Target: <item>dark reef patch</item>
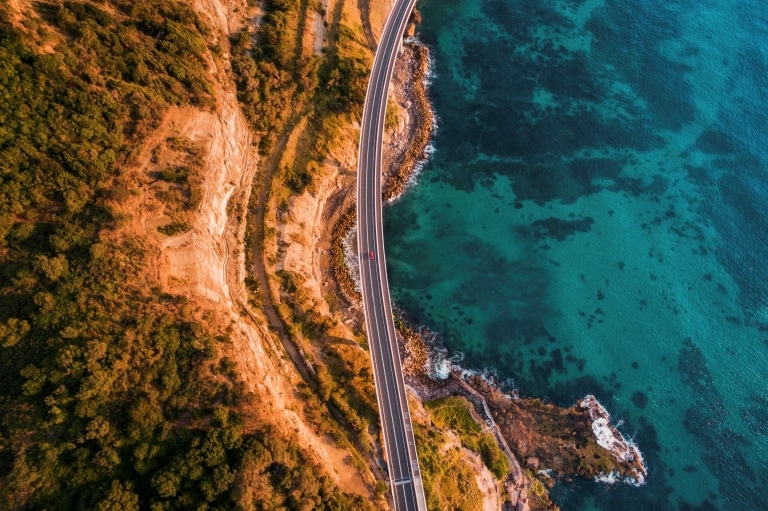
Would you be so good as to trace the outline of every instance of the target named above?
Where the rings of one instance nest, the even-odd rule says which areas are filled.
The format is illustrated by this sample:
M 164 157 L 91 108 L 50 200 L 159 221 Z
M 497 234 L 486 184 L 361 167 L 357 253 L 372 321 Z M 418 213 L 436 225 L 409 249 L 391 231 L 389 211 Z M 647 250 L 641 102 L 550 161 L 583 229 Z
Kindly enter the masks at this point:
M 735 147 L 731 138 L 728 134 L 718 130 L 710 129 L 706 129 L 697 140 L 696 147 L 702 151 L 708 153 L 726 155 L 731 154 L 735 152 Z
M 755 394 L 749 397 L 749 405 L 742 410 L 742 418 L 747 424 L 750 430 L 757 435 L 768 435 L 768 398 Z
M 748 310 L 759 309 L 765 305 L 765 298 L 768 294 L 768 267 L 763 259 L 768 252 L 768 236 L 754 236 L 755 232 L 768 233 L 768 198 L 758 184 L 764 180 L 764 165 L 756 158 L 743 158 L 733 163 L 740 170 L 718 180 L 718 186 L 723 197 L 723 204 L 716 208 L 711 207 L 707 214 L 713 218 L 721 239 L 721 248 L 716 253 L 718 258 L 739 287 L 740 293 L 739 297 L 743 307 Z
M 520 235 L 540 241 L 547 238 L 551 238 L 558 241 L 562 241 L 577 233 L 581 233 L 588 232 L 594 223 L 594 219 L 590 217 L 576 220 L 565 220 L 552 217 L 542 220 L 537 220 L 531 223 L 530 226 L 520 226 L 516 227 L 516 232 Z
M 640 391 L 635 391 L 632 396 L 631 399 L 633 403 L 637 408 L 642 409 L 647 405 L 648 399 L 647 395 Z
M 689 338 L 684 341 L 684 347 L 680 349 L 678 357 L 678 368 L 682 382 L 692 390 L 693 395 L 698 396 L 702 409 L 702 413 L 706 413 L 707 423 L 711 427 L 720 424 L 726 415 L 727 411 L 717 390 L 701 350 Z
M 624 2 L 607 2 L 604 8 L 595 10 L 586 27 L 594 36 L 593 48 L 614 52 L 613 56 L 599 55 L 616 63 L 618 73 L 634 86 L 640 95 L 649 101 L 649 108 L 657 120 L 661 121 L 670 129 L 677 130 L 693 120 L 696 109 L 690 84 L 686 81 L 685 66 L 673 65 L 660 51 L 665 40 L 681 37 L 679 20 L 676 12 L 677 6 L 631 0 Z M 620 24 L 614 22 L 618 19 L 631 19 L 632 23 Z M 646 76 L 655 76 L 655 80 L 646 80 Z
M 694 404 L 687 409 L 683 423 L 685 430 L 697 440 L 703 449 L 703 459 L 709 470 L 719 481 L 718 491 L 727 501 L 741 509 L 768 509 L 768 499 L 763 490 L 768 474 L 765 470 L 758 473 L 752 468 L 745 453 L 752 445 L 746 438 L 729 428 L 723 426 L 727 412 L 718 393 L 701 351 L 690 338 L 686 340 L 679 354 L 678 363 L 682 381 L 691 389 L 694 396 Z M 757 404 L 764 404 L 758 399 Z

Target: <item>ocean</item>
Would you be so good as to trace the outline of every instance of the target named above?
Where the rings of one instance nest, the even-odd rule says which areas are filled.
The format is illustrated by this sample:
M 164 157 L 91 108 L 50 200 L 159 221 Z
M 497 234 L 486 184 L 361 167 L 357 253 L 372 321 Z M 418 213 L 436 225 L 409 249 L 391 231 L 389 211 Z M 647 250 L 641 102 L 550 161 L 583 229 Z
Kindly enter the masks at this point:
M 463 354 L 462 367 L 494 370 L 501 380 L 509 380 L 520 393 L 568 406 L 587 394 L 595 394 L 643 453 L 650 473 L 643 487 L 583 480 L 559 481 L 551 493 L 563 510 L 768 510 L 768 165 L 768 4 L 763 0 L 558 0 L 422 0 L 419 37 L 431 49 L 435 69 L 429 93 L 438 119 L 433 155 L 412 187 L 385 210 L 385 239 L 393 301 L 414 321 L 434 329 L 451 352 Z

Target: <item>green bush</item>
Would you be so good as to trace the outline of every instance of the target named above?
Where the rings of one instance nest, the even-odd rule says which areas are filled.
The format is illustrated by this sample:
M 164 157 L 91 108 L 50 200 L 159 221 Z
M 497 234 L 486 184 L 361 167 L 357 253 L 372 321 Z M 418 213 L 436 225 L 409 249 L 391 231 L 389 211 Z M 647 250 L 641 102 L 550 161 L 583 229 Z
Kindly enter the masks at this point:
M 187 183 L 189 175 L 189 168 L 185 166 L 177 166 L 175 167 L 169 167 L 163 170 L 161 174 L 161 179 L 167 182 L 174 183 Z
M 480 453 L 484 463 L 493 474 L 499 479 L 506 477 L 509 472 L 510 468 L 508 459 L 500 448 L 495 438 L 490 434 L 486 433 L 481 438 L 479 442 Z
M 499 479 L 505 477 L 509 470 L 508 460 L 498 445 L 495 438 L 488 432 L 484 432 L 482 427 L 473 419 L 470 410 L 471 404 L 464 397 L 452 396 L 426 402 L 425 406 L 430 412 L 432 419 L 436 426 L 442 429 L 451 429 L 459 435 L 463 446 L 479 453 L 488 469 Z
M 158 227 L 158 231 L 168 236 L 172 236 L 188 231 L 191 227 L 188 223 L 184 222 L 172 222 L 169 224 Z

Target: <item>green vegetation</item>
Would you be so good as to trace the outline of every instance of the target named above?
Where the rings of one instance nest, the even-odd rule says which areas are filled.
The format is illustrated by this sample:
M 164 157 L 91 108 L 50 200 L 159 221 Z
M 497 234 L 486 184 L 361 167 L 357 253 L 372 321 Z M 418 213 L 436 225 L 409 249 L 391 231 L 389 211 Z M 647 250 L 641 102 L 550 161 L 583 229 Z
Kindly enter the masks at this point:
M 507 458 L 499 447 L 494 437 L 491 434 L 487 433 L 482 435 L 479 442 L 480 453 L 484 463 L 495 476 L 499 479 L 506 477 L 510 470 L 509 462 Z
M 397 103 L 390 99 L 388 99 L 385 115 L 385 127 L 386 131 L 390 131 L 397 127 L 398 119 L 398 107 Z
M 253 35 L 245 28 L 231 41 L 233 65 L 238 87 L 238 98 L 259 140 L 259 149 L 262 154 L 267 155 L 275 148 L 276 141 L 286 128 L 290 118 L 300 110 L 318 84 L 316 75 L 319 62 L 316 58 L 303 59 L 296 55 L 296 45 L 300 43 L 302 34 L 298 34 L 301 3 L 287 0 L 267 0 L 265 4 L 266 14 L 258 31 L 258 45 L 252 46 Z
M 428 509 L 437 511 L 446 509 L 466 511 L 482 510 L 482 498 L 476 482 L 475 475 L 471 467 L 464 462 L 460 449 L 446 447 L 448 440 L 443 433 L 436 429 L 414 422 L 414 433 L 423 480 Z
M 440 428 L 454 430 L 462 439 L 463 443 L 469 442 L 476 448 L 475 438 L 482 432 L 482 428 L 472 417 L 470 411 L 471 404 L 463 397 L 455 396 L 450 397 L 440 398 L 426 402 L 425 406 L 430 412 L 435 425 Z
M 291 130 L 301 117 L 310 119 L 311 142 L 301 164 L 290 172 L 304 171 L 308 161 L 320 161 L 325 158 L 341 130 L 361 115 L 371 58 L 370 53 L 356 42 L 356 37 L 346 25 L 335 23 L 329 27 L 329 37 L 333 42 L 324 54 L 303 56 L 301 50 L 301 33 L 295 40 L 283 34 L 295 34 L 308 7 L 305 3 L 286 0 L 265 0 L 266 13 L 257 34 L 257 44 L 253 45 L 253 35 L 245 29 L 232 39 L 232 55 L 239 99 L 247 116 L 259 139 L 259 150 L 264 155 L 271 155 L 280 136 Z M 300 193 L 310 180 L 306 180 L 298 189 Z
M 328 13 L 328 44 L 322 55 L 306 54 L 302 45 L 303 33 L 311 9 L 319 8 L 317 3 L 282 0 L 266 0 L 266 13 L 255 35 L 246 28 L 232 38 L 232 59 L 239 100 L 256 136 L 268 182 L 256 183 L 257 187 L 268 187 L 270 203 L 251 207 L 266 209 L 265 239 L 270 240 L 270 224 L 275 225 L 278 217 L 287 211 L 290 198 L 312 189 L 322 165 L 344 132 L 361 116 L 372 53 L 357 41 L 363 38 L 343 18 L 343 3 L 338 3 L 334 13 Z M 335 322 L 321 311 L 305 291 L 302 277 L 294 272 L 280 271 L 274 276 L 279 292 L 272 300 L 292 343 L 304 353 L 314 370 L 313 389 L 330 410 L 342 413 L 348 431 L 363 445 L 370 445 L 369 426 L 379 421 L 368 353 L 357 344 L 336 336 Z M 313 422 L 326 432 L 338 431 L 338 426 L 327 411 L 313 415 Z M 255 240 L 254 226 L 249 226 L 247 236 L 258 244 L 265 240 Z M 254 202 L 258 196 L 258 191 L 251 196 Z M 341 435 L 333 434 L 342 443 Z
M 157 228 L 158 232 L 170 236 L 176 235 L 188 231 L 191 227 L 190 223 L 191 217 L 190 212 L 194 211 L 200 203 L 202 191 L 202 175 L 204 151 L 200 145 L 186 140 L 170 137 L 165 140 L 165 147 L 158 145 L 153 150 L 151 163 L 158 165 L 161 153 L 164 158 L 164 168 L 160 171 L 156 170 L 150 174 L 156 176 L 156 180 L 152 183 L 151 190 L 154 195 L 164 203 L 164 213 L 171 219 L 168 223 Z
M 39 16 L 25 19 L 23 30 L 12 25 L 6 9 L 0 10 L 0 366 L 0 499 L 6 509 L 170 510 L 175 509 L 366 509 L 366 503 L 340 493 L 266 416 L 250 419 L 247 432 L 239 413 L 243 393 L 230 364 L 220 356 L 228 344 L 226 332 L 181 297 L 164 295 L 147 274 L 150 246 L 142 239 L 118 232 L 121 218 L 114 207 L 136 192 L 120 170 L 133 156 L 131 147 L 157 124 L 167 106 L 193 104 L 209 109 L 214 104 L 204 58 L 206 29 L 186 3 L 170 0 L 111 0 L 99 2 L 33 2 Z M 37 37 L 58 43 L 54 53 L 41 52 L 35 45 Z M 162 178 L 175 184 L 185 179 L 183 169 L 172 169 Z
M 493 474 L 499 479 L 504 478 L 509 471 L 509 462 L 492 435 L 484 430 L 472 417 L 470 411 L 471 404 L 465 398 L 457 396 L 451 396 L 426 402 L 425 406 L 430 412 L 433 421 L 438 428 L 453 430 L 459 435 L 462 445 L 476 452 L 480 453 L 484 463 Z
M 537 499 L 544 502 L 550 502 L 549 492 L 542 482 L 539 478 L 535 471 L 529 468 L 526 468 L 525 471 L 527 478 L 530 482 L 533 496 Z
M 172 222 L 169 224 L 158 227 L 158 231 L 168 236 L 172 236 L 188 231 L 191 227 L 190 225 L 184 222 Z
M 319 348 L 323 360 L 314 360 L 315 375 L 318 386 L 318 397 L 322 401 L 330 404 L 342 413 L 348 424 L 361 442 L 369 443 L 368 429 L 369 425 L 378 421 L 378 413 L 367 351 L 348 341 L 336 338 L 332 334 L 333 326 L 329 318 L 318 311 L 316 307 L 306 306 L 310 301 L 303 289 L 301 279 L 293 272 L 279 271 L 280 287 L 285 293 L 278 310 L 286 325 L 286 329 L 294 342 L 306 352 L 310 353 L 314 347 Z M 323 424 L 330 419 L 327 414 L 319 417 L 317 424 L 330 431 L 334 429 L 332 424 Z

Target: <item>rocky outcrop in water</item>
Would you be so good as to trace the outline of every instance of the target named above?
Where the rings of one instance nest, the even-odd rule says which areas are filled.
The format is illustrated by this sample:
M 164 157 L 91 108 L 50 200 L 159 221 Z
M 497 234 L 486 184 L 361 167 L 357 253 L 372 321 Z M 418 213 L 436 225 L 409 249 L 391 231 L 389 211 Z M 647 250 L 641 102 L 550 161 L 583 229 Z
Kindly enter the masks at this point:
M 462 395 L 474 404 L 478 422 L 487 425 L 487 419 L 492 418 L 493 429 L 501 436 L 499 443 L 516 461 L 510 465 L 518 468 L 510 473 L 508 499 L 515 507 L 519 500 L 533 510 L 553 510 L 558 508 L 549 500 L 545 486 L 553 484 L 555 479 L 581 476 L 609 483 L 620 482 L 636 485 L 643 485 L 647 473 L 642 456 L 637 446 L 625 438 L 611 422 L 609 412 L 590 394 L 573 406 L 565 408 L 537 399 L 524 399 L 502 392 L 493 380 L 469 371 L 463 371 L 445 358 L 445 351 L 427 329 L 418 330 L 402 325 L 404 340 L 402 353 L 407 382 L 425 400 L 454 395 Z
M 610 452 L 621 466 L 625 467 L 624 471 L 614 471 L 607 474 L 602 474 L 597 477 L 608 482 L 621 478 L 626 482 L 638 486 L 644 484 L 647 473 L 642 455 L 634 443 L 626 439 L 610 421 L 610 415 L 592 394 L 577 402 L 578 407 L 587 411 L 592 422 L 592 429 L 599 445 Z
M 470 383 L 484 397 L 502 433 L 517 457 L 529 468 L 537 472 L 551 471 L 558 476 L 579 475 L 588 478 L 598 478 L 605 481 L 621 480 L 633 484 L 643 484 L 646 473 L 641 454 L 635 445 L 625 439 L 610 421 L 610 416 L 593 396 L 588 396 L 572 407 L 564 408 L 536 399 L 515 399 L 501 392 L 484 381 L 474 378 Z

